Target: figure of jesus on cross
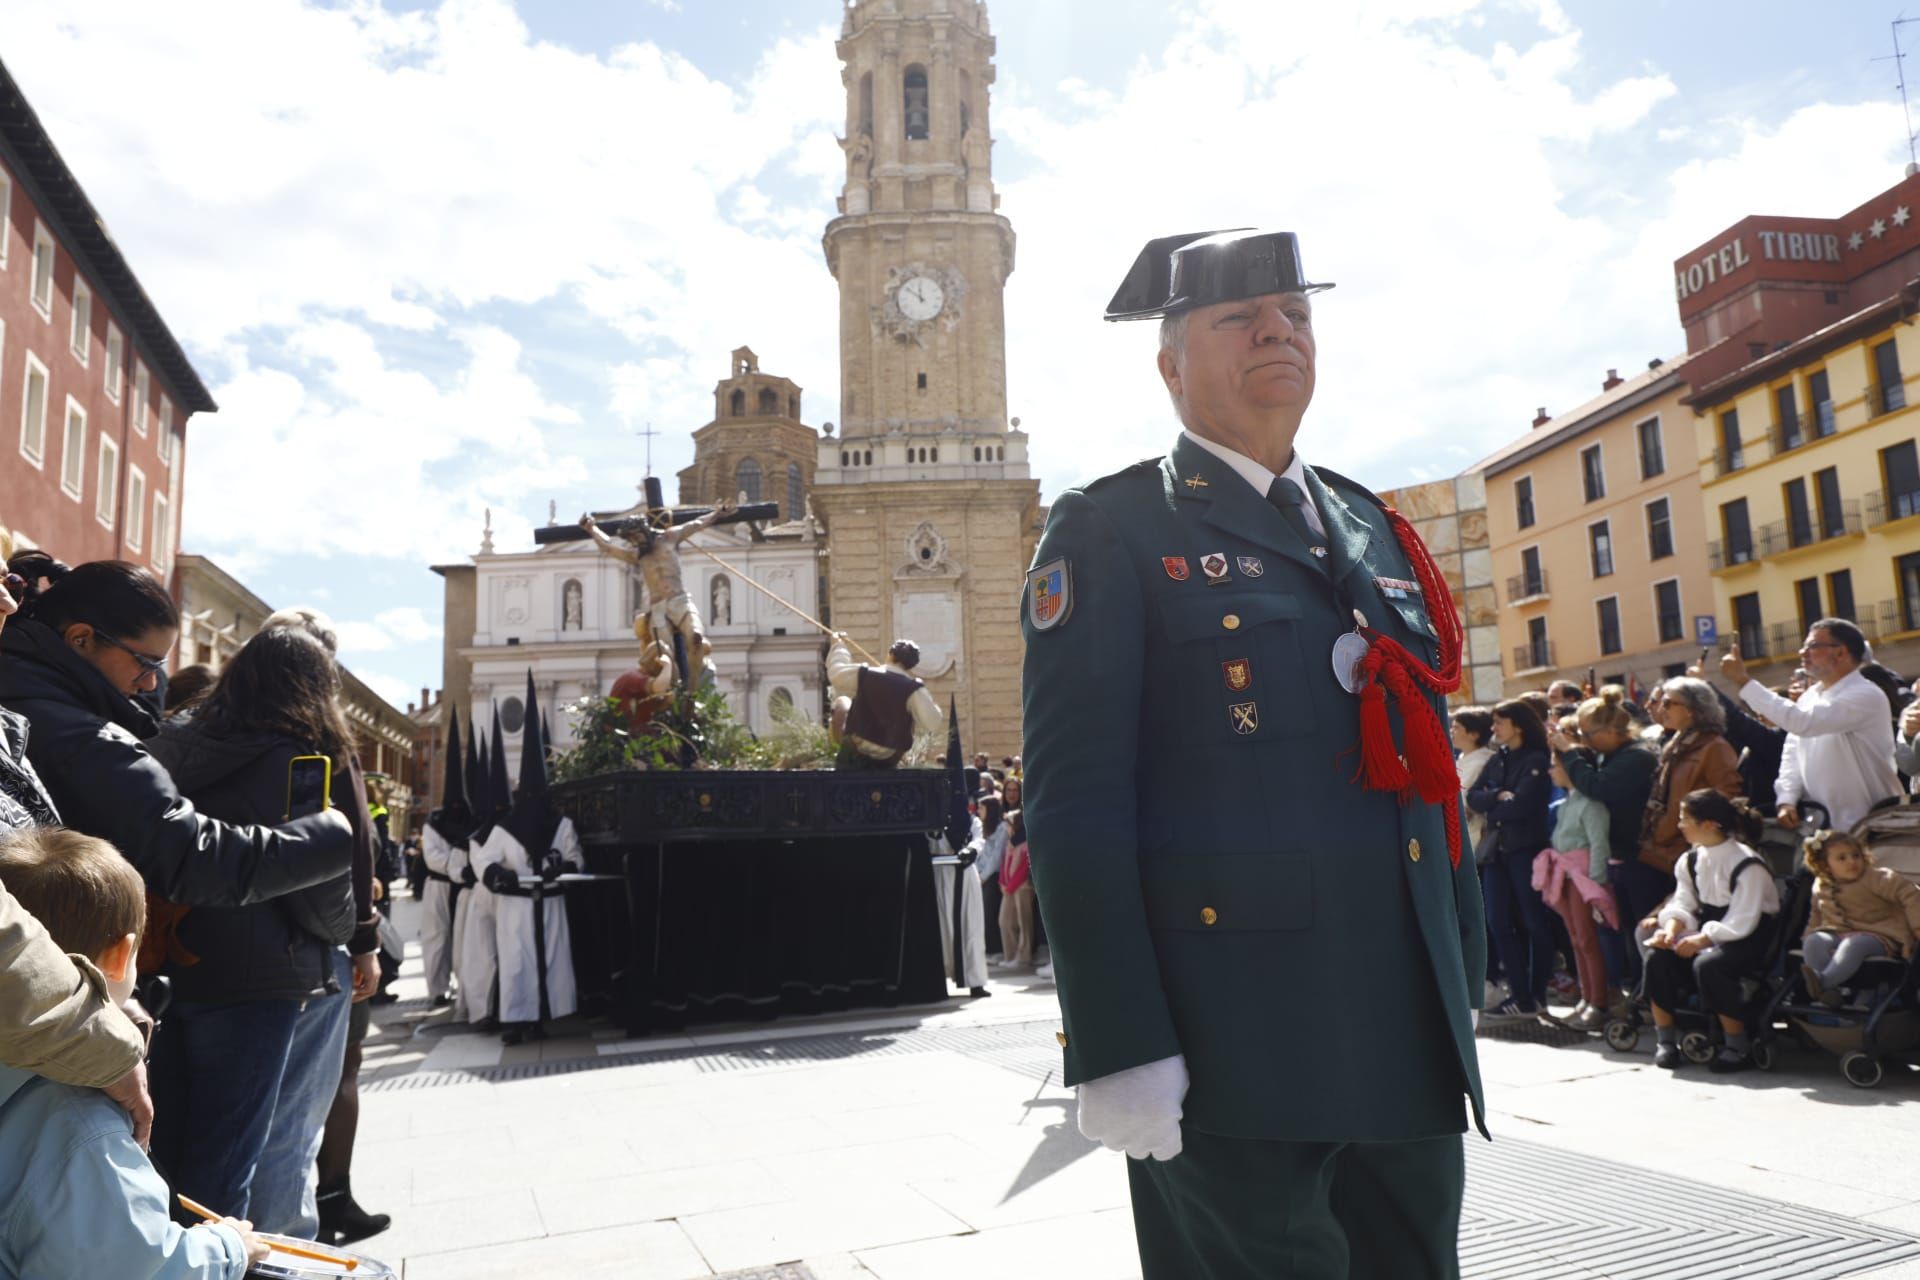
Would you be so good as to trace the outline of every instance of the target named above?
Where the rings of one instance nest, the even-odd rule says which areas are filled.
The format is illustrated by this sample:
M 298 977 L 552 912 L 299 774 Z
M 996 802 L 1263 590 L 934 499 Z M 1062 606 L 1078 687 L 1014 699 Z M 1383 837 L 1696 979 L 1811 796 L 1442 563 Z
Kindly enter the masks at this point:
M 634 617 L 634 632 L 643 645 L 657 643 L 661 653 L 674 655 L 674 667 L 691 683 L 712 677 L 711 652 L 698 611 L 686 592 L 678 550 L 680 543 L 735 511 L 735 504 L 725 500 L 709 512 L 685 524 L 673 526 L 671 511 L 649 510 L 647 521 L 635 524 L 621 534 L 626 547 L 599 528 L 592 514 L 584 514 L 578 523 L 604 551 L 639 569 L 648 606 Z

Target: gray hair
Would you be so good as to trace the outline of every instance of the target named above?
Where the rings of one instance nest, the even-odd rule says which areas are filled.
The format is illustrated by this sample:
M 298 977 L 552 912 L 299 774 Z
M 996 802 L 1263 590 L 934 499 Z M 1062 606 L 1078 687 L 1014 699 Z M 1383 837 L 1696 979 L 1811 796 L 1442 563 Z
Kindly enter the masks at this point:
M 1185 310 L 1163 317 L 1159 330 L 1159 346 L 1162 351 L 1172 351 L 1177 353 L 1183 351 L 1191 312 Z
M 1695 728 L 1717 734 L 1725 734 L 1727 727 L 1725 710 L 1713 688 L 1702 679 L 1681 676 L 1668 679 L 1659 688 L 1669 702 L 1676 702 L 1692 712 Z
M 263 623 L 261 630 L 287 628 L 304 631 L 324 646 L 330 655 L 337 655 L 338 637 L 330 618 L 319 610 L 306 606 L 297 606 L 276 611 Z

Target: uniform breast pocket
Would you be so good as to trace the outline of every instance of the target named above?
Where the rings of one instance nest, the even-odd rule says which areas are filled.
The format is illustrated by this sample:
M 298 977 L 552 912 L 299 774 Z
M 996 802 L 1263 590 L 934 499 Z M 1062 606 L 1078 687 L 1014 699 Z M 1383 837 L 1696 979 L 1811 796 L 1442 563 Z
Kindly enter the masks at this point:
M 1205 598 L 1184 600 L 1181 610 L 1166 617 L 1182 684 L 1199 713 L 1213 718 L 1213 735 L 1221 740 L 1243 743 L 1295 738 L 1312 733 L 1314 699 L 1305 683 L 1315 674 L 1306 666 L 1300 636 L 1303 606 L 1297 597 L 1281 593 L 1209 593 Z

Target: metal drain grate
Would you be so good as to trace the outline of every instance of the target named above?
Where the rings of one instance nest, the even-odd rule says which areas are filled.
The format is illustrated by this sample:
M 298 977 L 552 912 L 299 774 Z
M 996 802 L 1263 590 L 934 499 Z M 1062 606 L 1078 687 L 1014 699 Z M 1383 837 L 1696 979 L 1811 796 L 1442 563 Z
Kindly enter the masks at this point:
M 1583 1043 L 1593 1039 L 1590 1035 L 1544 1019 L 1529 1019 L 1495 1025 L 1482 1022 L 1476 1033 L 1479 1038 L 1562 1047 Z
M 1511 1138 L 1488 1144 L 1468 1137 L 1466 1201 L 1461 1224 L 1462 1274 L 1475 1280 L 1660 1280 L 1683 1275 L 1693 1280 L 1838 1280 L 1920 1257 L 1920 1236 L 1592 1157 L 1575 1155 Z
M 797 1263 L 790 1263 L 770 1267 L 731 1272 L 716 1276 L 712 1280 L 816 1280 L 815 1275 L 804 1265 Z
M 1053 1021 L 967 1028 L 912 1028 L 804 1037 L 702 1049 L 673 1049 L 635 1052 L 555 1061 L 408 1072 L 361 1082 L 361 1092 L 406 1091 L 475 1083 L 509 1083 L 606 1069 L 671 1063 L 689 1065 L 701 1073 L 741 1071 L 877 1056 L 895 1056 L 945 1051 L 962 1053 L 1040 1080 L 1058 1069 L 1058 1053 L 1053 1036 L 1062 1024 Z

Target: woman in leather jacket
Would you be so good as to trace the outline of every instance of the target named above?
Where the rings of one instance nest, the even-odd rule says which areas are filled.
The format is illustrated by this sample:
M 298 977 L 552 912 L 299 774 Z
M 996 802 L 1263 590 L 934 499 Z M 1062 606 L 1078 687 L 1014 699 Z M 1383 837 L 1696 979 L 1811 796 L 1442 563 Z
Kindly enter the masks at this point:
M 146 570 L 125 562 L 97 561 L 70 568 L 37 551 L 12 556 L 8 568 L 26 580 L 21 609 L 0 632 L 0 705 L 26 718 L 30 726 L 25 752 L 67 826 L 112 841 L 158 896 L 184 906 L 256 903 L 335 878 L 348 868 L 351 836 L 347 820 L 335 811 L 271 825 L 234 825 L 208 817 L 187 801 L 143 744 L 159 728 L 156 713 L 141 697 L 155 692 L 178 629 L 178 614 L 164 586 Z

